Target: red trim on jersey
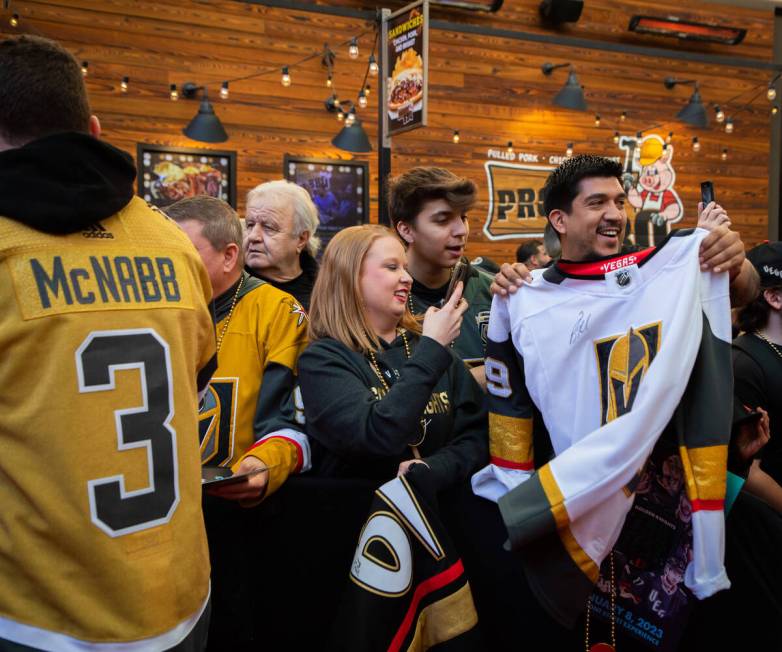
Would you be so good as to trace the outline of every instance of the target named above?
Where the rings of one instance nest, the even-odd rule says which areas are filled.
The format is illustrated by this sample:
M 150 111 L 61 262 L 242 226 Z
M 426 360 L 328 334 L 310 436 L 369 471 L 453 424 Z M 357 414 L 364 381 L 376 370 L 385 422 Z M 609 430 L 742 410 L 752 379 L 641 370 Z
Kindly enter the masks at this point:
M 248 452 L 258 447 L 267 442 L 277 439 L 281 439 L 293 444 L 297 452 L 297 462 L 293 472 L 298 473 L 302 467 L 303 463 L 303 451 L 300 444 L 292 438 L 281 435 L 272 435 L 274 436 L 267 437 L 260 440 L 251 446 L 248 450 Z
M 561 261 L 556 264 L 557 268 L 568 275 L 575 276 L 603 276 L 607 273 L 632 265 L 641 263 L 655 250 L 654 246 L 640 251 L 590 262 L 575 262 Z
M 417 586 L 406 614 L 398 630 L 388 648 L 388 652 L 395 652 L 400 650 L 402 645 L 412 626 L 421 600 L 431 593 L 443 587 L 459 578 L 465 572 L 460 558 L 450 567 L 444 571 L 424 581 Z
M 724 500 L 721 499 L 707 500 L 696 499 L 691 501 L 692 511 L 716 511 L 724 509 Z
M 517 462 L 505 459 L 495 456 L 491 456 L 490 461 L 493 465 L 505 468 L 513 469 L 517 470 L 530 471 L 534 470 L 534 461 L 530 460 L 522 462 Z

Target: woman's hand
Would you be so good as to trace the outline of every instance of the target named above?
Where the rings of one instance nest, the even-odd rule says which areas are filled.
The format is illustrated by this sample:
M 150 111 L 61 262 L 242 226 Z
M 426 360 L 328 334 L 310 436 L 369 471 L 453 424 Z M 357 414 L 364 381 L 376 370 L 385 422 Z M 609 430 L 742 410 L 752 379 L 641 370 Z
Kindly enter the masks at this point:
M 441 308 L 430 307 L 425 314 L 422 335 L 429 337 L 446 347 L 458 337 L 464 313 L 468 307 L 467 301 L 462 300 L 463 283 L 459 282 L 448 302 Z

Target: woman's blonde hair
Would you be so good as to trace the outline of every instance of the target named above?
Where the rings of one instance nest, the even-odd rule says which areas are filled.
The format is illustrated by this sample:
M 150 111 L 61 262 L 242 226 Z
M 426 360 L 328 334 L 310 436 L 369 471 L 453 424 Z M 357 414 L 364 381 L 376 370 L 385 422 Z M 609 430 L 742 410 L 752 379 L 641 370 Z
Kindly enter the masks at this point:
M 379 348 L 380 342 L 369 322 L 364 309 L 360 286 L 361 269 L 367 252 L 375 241 L 388 236 L 398 241 L 396 235 L 386 227 L 378 225 L 364 225 L 346 228 L 339 232 L 326 247 L 312 294 L 309 318 L 309 340 L 313 341 L 328 337 L 338 340 L 351 349 L 365 354 Z M 421 333 L 419 324 L 407 306 L 399 326 L 416 333 Z

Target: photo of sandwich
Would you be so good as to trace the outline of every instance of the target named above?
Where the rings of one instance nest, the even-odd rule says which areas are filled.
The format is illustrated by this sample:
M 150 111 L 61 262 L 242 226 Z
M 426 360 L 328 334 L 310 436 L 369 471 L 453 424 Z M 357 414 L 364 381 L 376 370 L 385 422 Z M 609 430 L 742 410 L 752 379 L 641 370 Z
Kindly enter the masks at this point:
M 404 50 L 396 60 L 392 74 L 388 81 L 388 100 L 387 109 L 391 118 L 396 118 L 399 114 L 420 110 L 420 105 L 423 95 L 423 61 L 421 56 L 413 47 Z

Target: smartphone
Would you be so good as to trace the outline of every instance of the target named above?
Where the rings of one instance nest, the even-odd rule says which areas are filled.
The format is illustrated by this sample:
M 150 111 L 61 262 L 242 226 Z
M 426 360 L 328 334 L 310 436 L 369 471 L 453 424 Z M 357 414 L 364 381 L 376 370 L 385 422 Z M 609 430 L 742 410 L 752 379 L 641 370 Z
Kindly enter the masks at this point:
M 715 201 L 714 189 L 712 181 L 702 181 L 701 184 L 701 198 L 704 208 L 711 202 Z
M 224 467 L 210 467 L 208 466 L 202 467 L 202 487 L 210 487 L 222 486 L 244 482 L 249 478 L 268 469 L 274 468 L 275 465 L 267 467 L 254 469 L 251 471 L 239 474 L 233 474 L 230 468 Z
M 465 289 L 469 278 L 470 268 L 469 263 L 461 259 L 456 264 L 452 272 L 451 278 L 445 297 L 443 301 L 443 305 L 449 301 L 459 281 L 463 282 Z

